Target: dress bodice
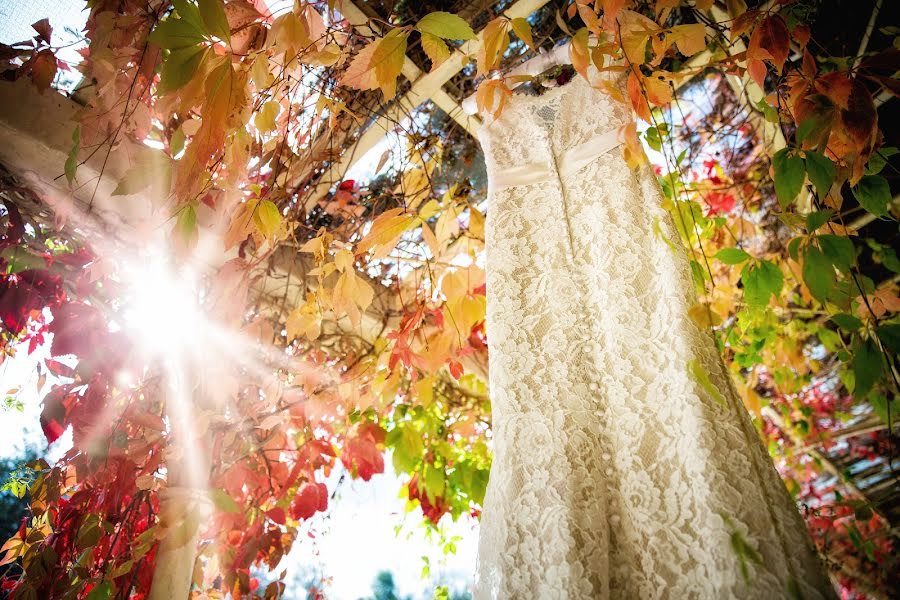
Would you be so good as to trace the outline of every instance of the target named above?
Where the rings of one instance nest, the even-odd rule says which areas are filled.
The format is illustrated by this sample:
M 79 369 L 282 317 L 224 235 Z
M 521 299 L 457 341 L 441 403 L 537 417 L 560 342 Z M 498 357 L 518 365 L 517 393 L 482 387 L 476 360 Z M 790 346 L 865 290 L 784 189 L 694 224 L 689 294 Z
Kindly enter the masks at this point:
M 594 87 L 577 73 L 568 84 L 550 90 L 539 96 L 514 95 L 508 100 L 498 118 L 486 121 L 479 133 L 479 139 L 485 154 L 489 176 L 510 168 L 532 163 L 551 164 L 564 152 L 625 124 L 631 120 L 629 106 L 614 98 L 603 88 Z M 609 73 L 598 74 L 592 67 L 589 71 L 592 81 L 599 81 L 601 77 L 611 78 Z M 624 92 L 623 78 L 613 73 L 613 84 Z

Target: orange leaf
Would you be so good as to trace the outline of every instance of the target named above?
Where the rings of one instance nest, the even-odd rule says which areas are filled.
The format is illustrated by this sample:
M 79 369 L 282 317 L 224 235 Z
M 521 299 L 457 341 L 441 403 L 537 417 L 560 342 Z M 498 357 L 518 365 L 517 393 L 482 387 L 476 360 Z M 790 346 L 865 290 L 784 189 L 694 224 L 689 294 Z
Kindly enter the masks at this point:
M 588 37 L 590 32 L 587 27 L 583 27 L 576 32 L 575 37 L 572 37 L 569 50 L 571 62 L 576 71 L 586 79 L 588 78 L 587 69 L 590 61 L 590 57 L 588 47 Z
M 636 69 L 633 69 L 629 75 L 626 86 L 628 95 L 633 109 L 639 118 L 649 123 L 651 121 L 649 104 L 642 93 L 640 81 Z
M 752 33 L 750 39 L 747 50 L 747 60 L 760 60 L 769 59 L 780 73 L 787 58 L 790 44 L 790 36 L 784 19 L 779 14 L 772 14 L 763 20 Z
M 497 17 L 486 25 L 480 34 L 482 42 L 477 54 L 477 75 L 484 75 L 494 68 L 500 57 L 509 45 L 509 36 L 508 34 L 509 22 L 505 17 Z

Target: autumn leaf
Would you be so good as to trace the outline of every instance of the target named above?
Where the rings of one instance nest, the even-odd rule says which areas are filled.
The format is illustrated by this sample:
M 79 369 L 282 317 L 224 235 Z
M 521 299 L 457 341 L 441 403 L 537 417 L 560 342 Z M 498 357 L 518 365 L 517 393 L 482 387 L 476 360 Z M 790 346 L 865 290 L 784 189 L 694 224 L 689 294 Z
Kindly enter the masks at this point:
M 450 50 L 444 41 L 435 35 L 428 33 L 421 33 L 421 39 L 422 47 L 428 57 L 432 62 L 431 70 L 433 70 L 450 56 Z
M 780 74 L 789 52 L 790 38 L 786 23 L 780 15 L 772 14 L 764 19 L 754 30 L 751 35 L 747 50 L 748 69 L 752 78 L 760 87 L 764 87 L 765 69 L 762 60 L 769 60 Z
M 396 81 L 401 72 L 406 52 L 408 32 L 398 29 L 393 29 L 385 37 L 380 39 L 372 57 L 372 63 L 378 83 L 386 100 L 392 99 L 396 94 Z
M 527 46 L 533 50 L 536 50 L 533 39 L 531 26 L 527 19 L 519 17 L 521 18 L 515 18 L 510 21 L 511 26 L 514 32 Z
M 270 200 L 262 200 L 257 206 L 254 215 L 254 221 L 260 234 L 264 237 L 269 238 L 273 237 L 279 231 L 282 221 L 282 217 L 280 212 L 276 205 Z
M 265 133 L 275 129 L 275 120 L 279 113 L 281 108 L 279 103 L 271 100 L 263 104 L 259 111 L 254 118 L 254 124 L 260 132 Z
M 418 21 L 415 28 L 424 34 L 429 34 L 439 38 L 447 39 L 468 40 L 476 37 L 474 32 L 466 21 L 456 15 L 442 11 L 436 11 L 428 14 Z
M 689 57 L 694 55 L 706 48 L 705 27 L 702 23 L 693 24 L 679 25 L 672 28 L 671 33 L 667 36 L 669 41 L 673 42 L 682 54 Z
M 569 52 L 572 65 L 578 73 L 586 79 L 588 78 L 587 70 L 590 60 L 588 48 L 589 30 L 585 27 L 581 27 L 571 39 Z
M 498 17 L 488 23 L 480 33 L 482 43 L 479 48 L 476 59 L 477 71 L 477 75 L 485 75 L 495 67 L 501 56 L 509 44 L 509 33 L 508 35 L 509 22 L 506 18 Z

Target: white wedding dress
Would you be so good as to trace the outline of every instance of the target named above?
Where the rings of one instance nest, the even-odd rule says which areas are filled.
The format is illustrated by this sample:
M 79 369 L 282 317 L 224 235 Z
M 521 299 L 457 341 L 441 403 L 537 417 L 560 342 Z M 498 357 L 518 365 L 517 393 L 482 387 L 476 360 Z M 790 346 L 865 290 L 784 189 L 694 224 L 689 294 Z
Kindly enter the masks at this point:
M 688 259 L 649 165 L 635 173 L 625 163 L 612 131 L 630 119 L 627 108 L 577 75 L 570 83 L 536 97 L 513 95 L 499 117 L 480 131 L 489 177 L 486 231 L 487 338 L 489 345 L 489 385 L 493 414 L 493 461 L 482 512 L 476 567 L 474 600 L 519 599 L 778 598 L 833 599 L 837 597 L 799 513 L 738 396 L 710 332 L 699 328 L 687 315 L 696 299 Z M 721 393 L 722 404 L 698 383 L 687 364 L 696 359 Z M 679 250 L 675 252 L 654 231 L 654 221 Z M 741 539 L 753 550 L 738 554 Z

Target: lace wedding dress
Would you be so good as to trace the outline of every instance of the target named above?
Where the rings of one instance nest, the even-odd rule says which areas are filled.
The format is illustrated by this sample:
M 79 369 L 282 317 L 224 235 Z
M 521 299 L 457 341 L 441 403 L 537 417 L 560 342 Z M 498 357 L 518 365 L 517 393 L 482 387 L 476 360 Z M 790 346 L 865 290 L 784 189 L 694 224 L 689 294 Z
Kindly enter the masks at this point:
M 577 75 L 570 83 L 536 97 L 514 95 L 497 119 L 480 130 L 490 180 L 486 230 L 487 339 L 490 345 L 489 382 L 493 413 L 493 461 L 483 507 L 476 565 L 475 600 L 515 599 L 782 598 L 832 599 L 837 597 L 799 513 L 738 396 L 710 332 L 699 328 L 686 314 L 696 299 L 688 260 L 649 165 L 634 173 L 623 160 L 614 129 L 629 120 L 628 109 Z M 708 393 L 692 374 L 690 360 L 702 365 L 722 399 Z M 654 223 L 679 249 L 675 253 L 654 230 Z

